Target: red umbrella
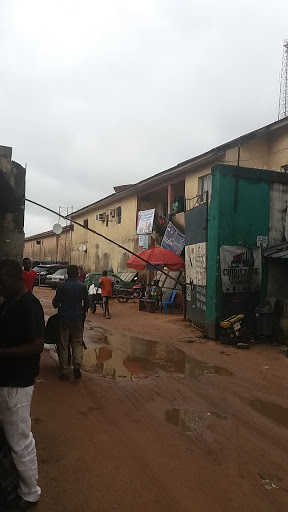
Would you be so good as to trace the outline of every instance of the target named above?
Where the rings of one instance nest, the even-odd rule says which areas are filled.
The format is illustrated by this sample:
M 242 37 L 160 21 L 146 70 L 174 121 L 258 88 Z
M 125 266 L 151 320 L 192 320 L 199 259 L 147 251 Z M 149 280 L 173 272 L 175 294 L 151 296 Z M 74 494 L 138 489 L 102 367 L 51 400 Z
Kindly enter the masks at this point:
M 184 268 L 185 264 L 183 260 L 175 253 L 171 250 L 158 247 L 149 249 L 138 252 L 136 256 L 132 256 L 127 262 L 126 265 L 128 268 L 132 268 L 136 270 L 145 270 L 149 264 L 161 268 L 165 267 L 171 270 L 179 270 Z M 142 256 L 140 257 L 148 262 L 146 263 L 137 257 L 137 256 Z M 154 270 L 153 268 L 150 269 Z

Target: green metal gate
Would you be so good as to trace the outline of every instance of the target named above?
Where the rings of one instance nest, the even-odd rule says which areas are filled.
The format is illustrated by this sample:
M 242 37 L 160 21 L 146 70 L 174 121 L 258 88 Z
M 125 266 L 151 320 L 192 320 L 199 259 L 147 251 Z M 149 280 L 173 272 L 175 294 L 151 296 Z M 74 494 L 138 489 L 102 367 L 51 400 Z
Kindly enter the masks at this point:
M 187 313 L 187 318 L 196 325 L 200 327 L 205 327 L 206 319 L 206 279 L 207 257 L 207 237 L 208 215 L 208 204 L 206 201 L 186 212 L 185 217 L 185 255 L 186 277 Z

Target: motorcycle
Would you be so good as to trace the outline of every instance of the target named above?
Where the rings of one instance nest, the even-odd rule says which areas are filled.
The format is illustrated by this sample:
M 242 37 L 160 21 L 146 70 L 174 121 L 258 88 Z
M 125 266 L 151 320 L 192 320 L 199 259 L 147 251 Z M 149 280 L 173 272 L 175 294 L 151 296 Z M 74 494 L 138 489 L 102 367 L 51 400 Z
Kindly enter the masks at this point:
M 117 288 L 116 295 L 116 297 L 119 303 L 126 303 L 131 299 L 135 300 L 136 299 L 140 299 L 143 295 L 143 285 L 140 283 L 136 283 L 131 289 L 121 288 Z

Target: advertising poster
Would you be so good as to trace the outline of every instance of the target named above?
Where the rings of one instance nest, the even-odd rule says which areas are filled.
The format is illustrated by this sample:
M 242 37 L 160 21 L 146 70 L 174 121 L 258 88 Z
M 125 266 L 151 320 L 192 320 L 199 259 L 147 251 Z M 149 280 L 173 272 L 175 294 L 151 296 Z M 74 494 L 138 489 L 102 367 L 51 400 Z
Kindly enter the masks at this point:
M 178 255 L 181 256 L 181 254 L 185 245 L 185 235 L 181 232 L 170 222 L 169 222 L 166 230 L 161 244 L 162 248 L 169 249 L 171 250 Z
M 221 276 L 222 284 L 222 291 L 225 293 L 246 292 L 256 292 L 260 290 L 262 278 L 262 269 L 261 252 L 260 248 L 253 249 L 240 246 L 221 246 L 220 249 Z
M 155 211 L 155 209 L 149 209 L 151 210 L 140 211 L 138 212 L 137 229 L 137 233 L 138 235 L 143 234 L 151 234 L 153 230 L 153 226 Z
M 139 235 L 138 245 L 139 251 L 141 251 L 147 249 L 148 249 L 149 236 L 148 234 L 146 235 Z
M 206 286 L 206 268 L 207 246 L 207 242 L 202 242 L 192 245 L 186 246 L 185 251 L 186 273 L 186 283 L 192 283 L 195 285 Z
M 185 257 L 186 279 L 186 287 L 187 301 L 191 301 L 194 313 L 195 313 L 198 320 L 202 319 L 202 322 L 205 322 L 206 302 L 206 270 L 207 248 L 207 242 L 193 244 L 185 247 Z

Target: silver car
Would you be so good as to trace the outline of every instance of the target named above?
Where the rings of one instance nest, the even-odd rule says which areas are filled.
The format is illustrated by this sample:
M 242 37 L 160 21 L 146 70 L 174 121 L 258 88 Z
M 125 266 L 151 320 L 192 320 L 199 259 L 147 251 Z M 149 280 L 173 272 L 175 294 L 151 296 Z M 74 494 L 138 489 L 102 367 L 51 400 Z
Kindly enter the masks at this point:
M 46 276 L 46 285 L 54 289 L 56 289 L 59 283 L 66 281 L 68 278 L 67 269 L 59 269 L 54 274 Z

